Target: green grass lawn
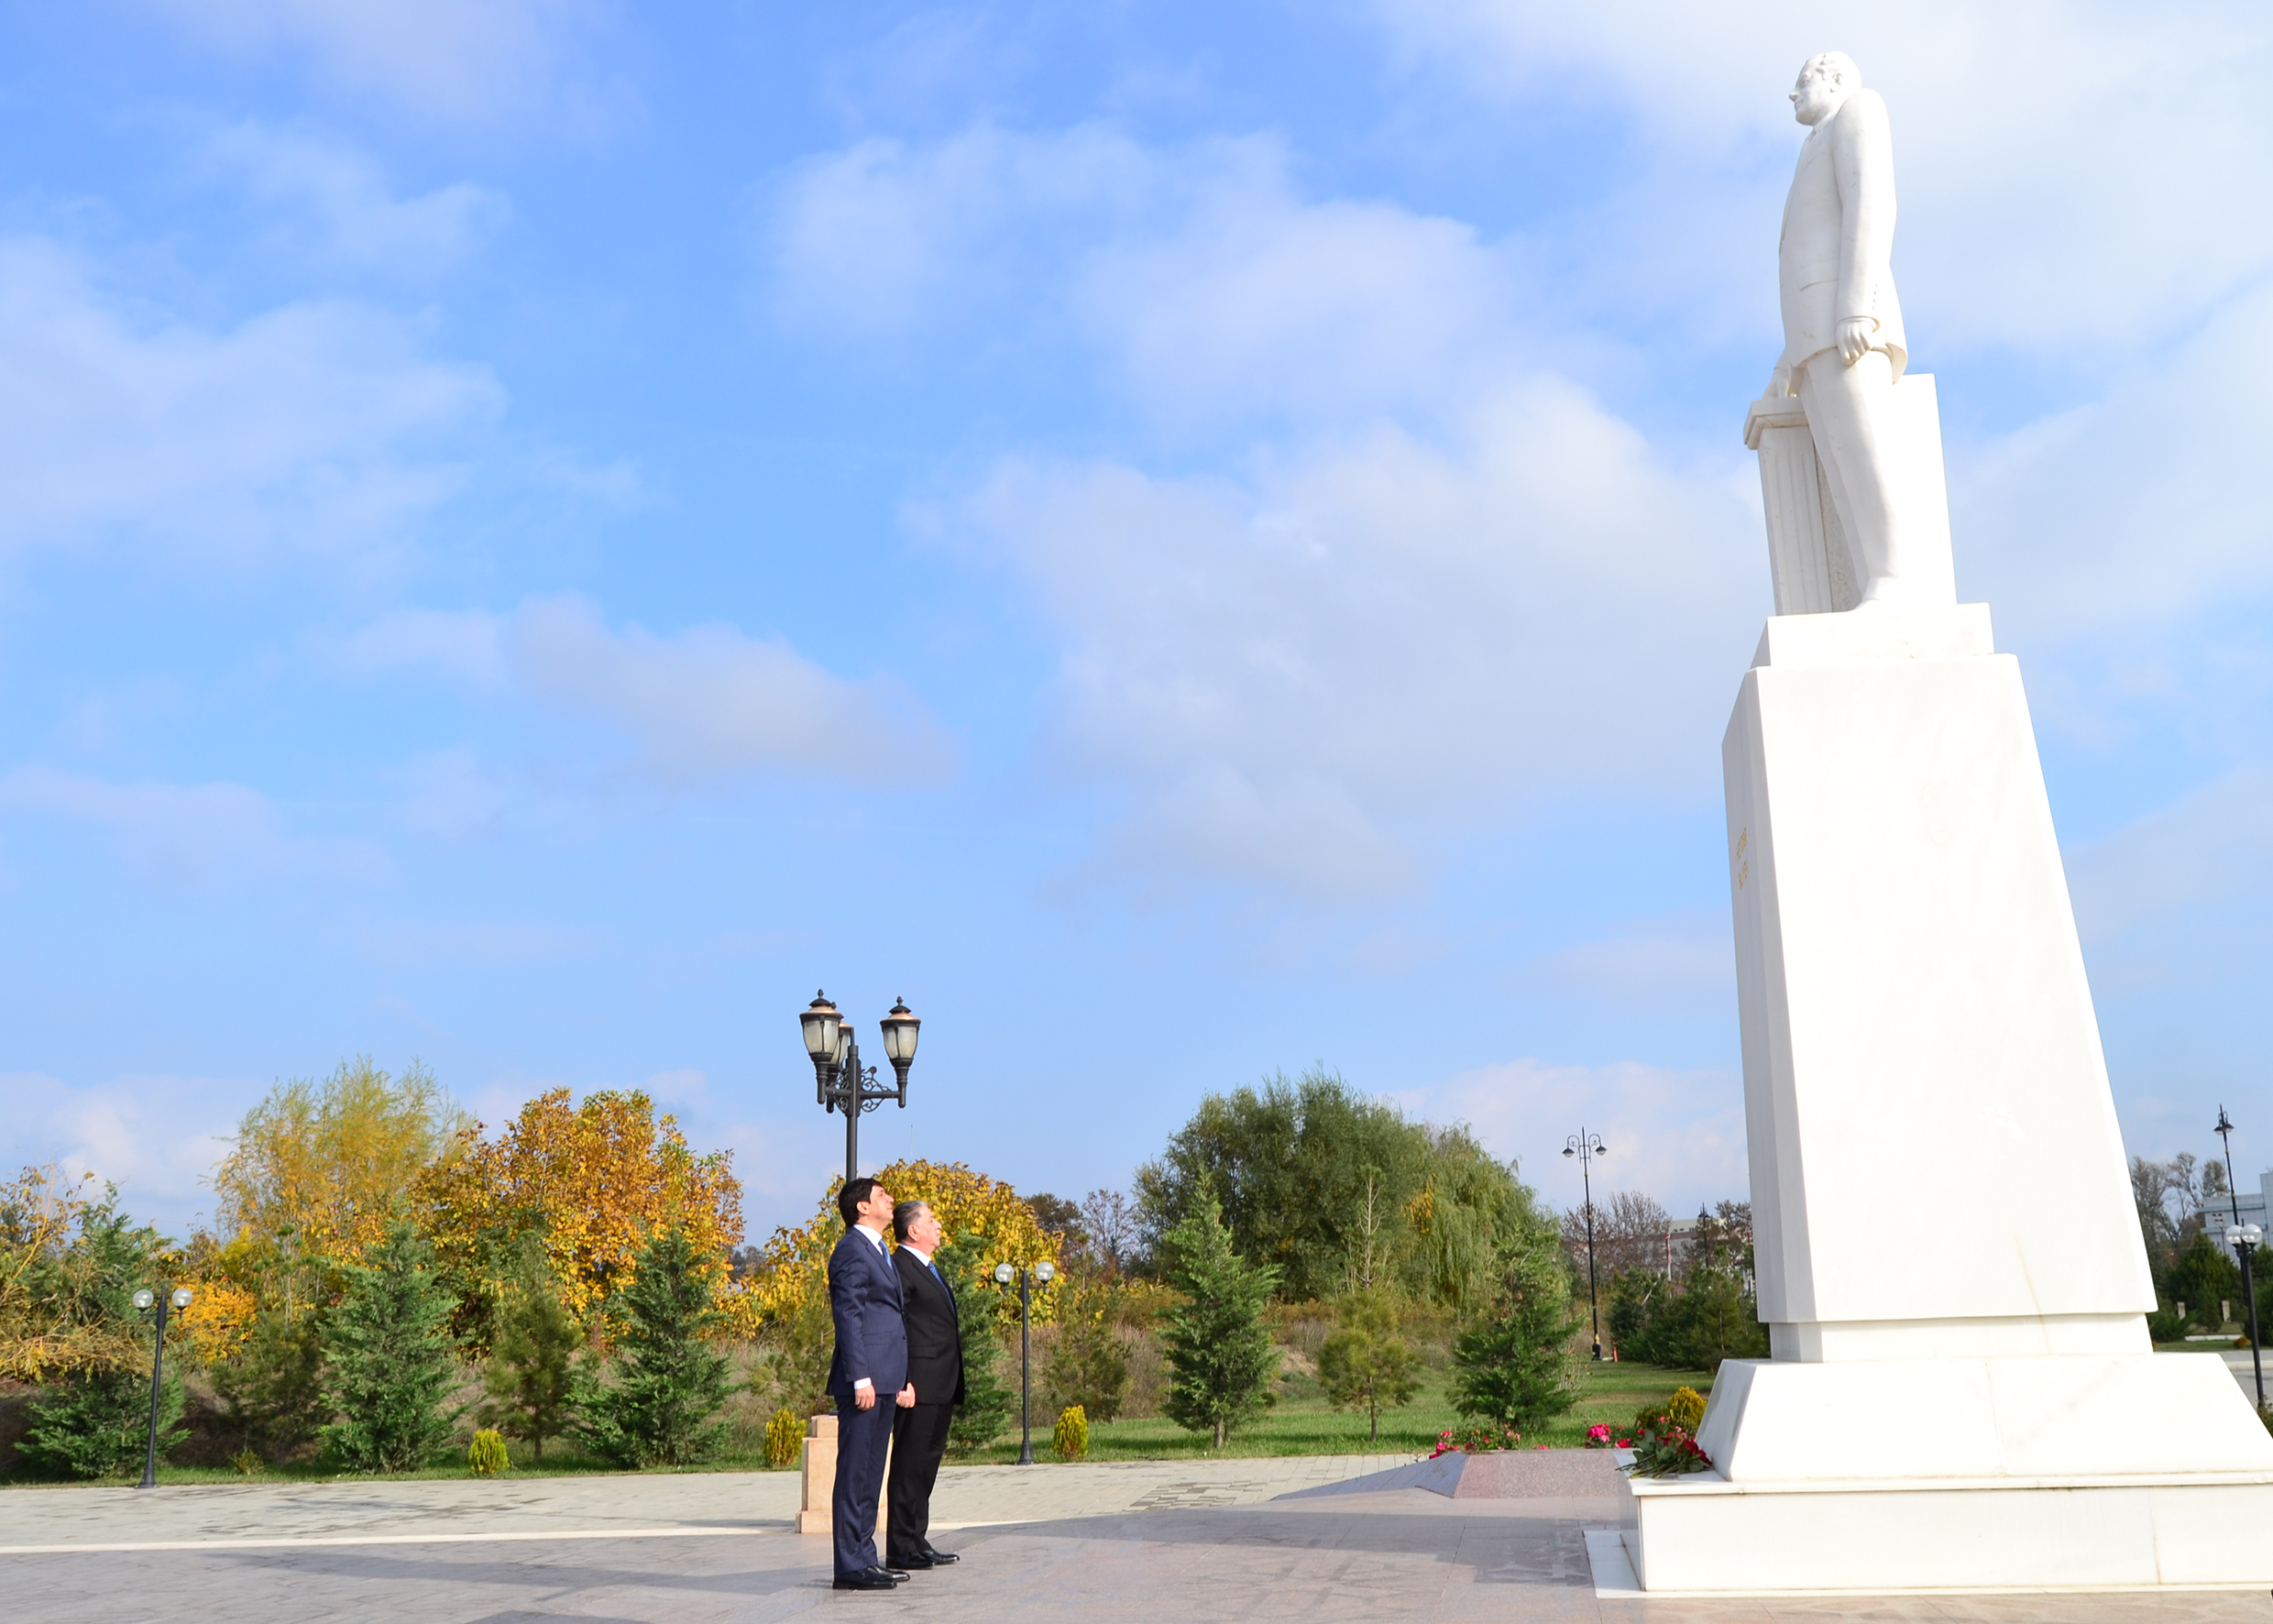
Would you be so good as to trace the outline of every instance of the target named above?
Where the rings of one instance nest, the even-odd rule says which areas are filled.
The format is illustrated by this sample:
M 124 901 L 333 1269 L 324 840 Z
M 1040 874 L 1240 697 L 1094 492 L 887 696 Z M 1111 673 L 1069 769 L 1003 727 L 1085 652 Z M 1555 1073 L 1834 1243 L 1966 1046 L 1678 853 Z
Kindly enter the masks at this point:
M 1091 1425 L 1089 1460 L 1166 1460 L 1324 1454 L 1425 1453 L 1434 1447 L 1439 1432 L 1460 1425 L 1446 1399 L 1447 1372 L 1432 1369 L 1413 1404 L 1381 1415 L 1378 1442 L 1368 1440 L 1366 1416 L 1332 1409 L 1313 1382 L 1296 1375 L 1279 1404 L 1233 1436 L 1219 1454 L 1207 1435 L 1191 1433 L 1159 1417 Z M 1683 1384 L 1709 1396 L 1711 1374 L 1630 1364 L 1605 1364 L 1583 1368 L 1580 1398 L 1571 1411 L 1524 1437 L 1525 1446 L 1580 1447 L 1587 1426 L 1601 1421 L 1622 1432 L 1645 1403 L 1661 1403 Z M 331 1481 L 339 1476 L 315 1465 L 268 1465 L 249 1476 L 227 1467 L 197 1467 L 160 1464 L 159 1477 L 166 1484 Z M 586 1476 L 613 1470 L 565 1440 L 549 1441 L 541 1468 L 522 1443 L 510 1446 L 514 1476 Z M 731 1448 L 712 1462 L 685 1470 L 702 1472 L 765 1470 L 762 1452 Z M 1015 1425 L 999 1442 L 950 1464 L 1006 1464 L 1016 1460 L 1020 1437 Z M 460 1456 L 451 1464 L 391 1476 L 400 1479 L 464 1479 L 472 1476 Z M 1037 1406 L 1034 1435 L 1038 1460 L 1049 1461 L 1051 1417 Z M 10 1476 L 0 1487 L 53 1487 Z
M 1155 1460 L 1380 1453 L 1425 1453 L 1433 1448 L 1440 1432 L 1462 1425 L 1445 1397 L 1446 1373 L 1433 1370 L 1411 1406 L 1381 1415 L 1378 1442 L 1369 1441 L 1366 1415 L 1333 1410 L 1312 1383 L 1298 1377 L 1290 1382 L 1290 1394 L 1260 1419 L 1235 1433 L 1219 1454 L 1207 1435 L 1186 1432 L 1165 1419 L 1126 1420 L 1090 1425 L 1090 1460 Z M 1524 1436 L 1525 1446 L 1578 1447 L 1588 1426 L 1601 1421 L 1622 1432 L 1643 1404 L 1661 1403 L 1683 1384 L 1709 1396 L 1711 1373 L 1671 1370 L 1633 1364 L 1587 1366 L 1578 1403 L 1556 1421 Z M 1018 1437 L 1015 1429 L 1005 1439 L 967 1458 L 980 1462 L 1010 1462 L 1018 1454 Z M 1034 1428 L 1038 1460 L 1049 1454 L 1051 1421 L 1037 1412 Z

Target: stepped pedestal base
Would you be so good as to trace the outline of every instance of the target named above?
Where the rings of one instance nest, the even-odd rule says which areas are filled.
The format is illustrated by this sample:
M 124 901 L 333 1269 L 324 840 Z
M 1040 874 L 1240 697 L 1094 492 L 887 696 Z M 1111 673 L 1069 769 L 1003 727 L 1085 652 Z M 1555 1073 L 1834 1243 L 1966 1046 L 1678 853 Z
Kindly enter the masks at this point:
M 1762 1593 L 1801 1590 L 1895 1591 L 1961 1588 L 2109 1588 L 2273 1583 L 2273 1443 L 2216 1355 L 2138 1354 L 2026 1358 L 1950 1358 L 1822 1364 L 1735 1360 L 1724 1365 L 1698 1438 L 1717 1469 L 1685 1478 L 1633 1481 L 1638 1527 L 1627 1548 L 1645 1591 Z

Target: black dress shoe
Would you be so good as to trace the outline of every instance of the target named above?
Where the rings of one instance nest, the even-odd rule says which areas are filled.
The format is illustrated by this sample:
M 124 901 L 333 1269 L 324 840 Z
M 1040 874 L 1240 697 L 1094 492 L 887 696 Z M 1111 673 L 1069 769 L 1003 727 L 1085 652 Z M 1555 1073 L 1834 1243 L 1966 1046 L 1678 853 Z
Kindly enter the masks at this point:
M 832 1588 L 849 1590 L 891 1590 L 896 1588 L 898 1582 L 885 1568 L 871 1567 L 850 1574 L 840 1574 L 834 1577 Z
M 960 1560 L 959 1554 L 944 1553 L 934 1549 L 927 1549 L 925 1555 L 929 1565 L 937 1566 L 954 1564 Z
M 895 1556 L 888 1559 L 888 1565 L 895 1570 L 923 1570 L 935 1564 L 928 1555 L 918 1554 L 914 1556 Z
M 888 1575 L 895 1585 L 906 1582 L 910 1576 L 909 1571 L 895 1566 L 885 1566 L 880 1570 Z

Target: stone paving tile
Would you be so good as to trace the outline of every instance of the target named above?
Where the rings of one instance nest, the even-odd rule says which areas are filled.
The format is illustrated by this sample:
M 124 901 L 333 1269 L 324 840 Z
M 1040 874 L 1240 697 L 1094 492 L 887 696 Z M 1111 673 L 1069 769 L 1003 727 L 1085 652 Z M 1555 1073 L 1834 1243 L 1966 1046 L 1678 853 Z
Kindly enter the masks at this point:
M 961 1468 L 964 1509 L 1021 1505 L 1037 1497 L 1112 1504 L 1108 1512 L 965 1529 L 940 1541 L 967 1559 L 885 1597 L 829 1591 L 827 1541 L 779 1531 L 733 1532 L 717 1537 L 460 1542 L 0 1555 L 0 1617 L 9 1624 L 141 1624 L 141 1620 L 214 1620 L 218 1624 L 532 1624 L 550 1619 L 611 1624 L 751 1624 L 832 1608 L 830 1616 L 957 1621 L 1082 1620 L 1082 1624 L 1277 1621 L 1587 1620 L 1593 1624 L 1806 1624 L 1827 1619 L 1887 1620 L 1887 1624 L 2273 1624 L 2273 1601 L 2264 1592 L 2049 1597 L 1805 1597 L 1789 1599 L 1597 1599 L 1584 1549 L 1586 1530 L 1619 1525 L 1627 1508 L 1618 1496 L 1462 1500 L 1418 1489 L 1143 1510 L 1126 1508 L 1186 1486 L 1255 1498 L 1259 1479 L 1299 1485 L 1322 1468 L 1234 1461 L 1082 1468 Z M 563 1480 L 610 1486 L 631 1518 L 713 1514 L 747 1485 L 715 1477 Z M 400 1517 L 406 1501 L 445 1522 L 460 1484 L 359 1486 L 381 1517 Z M 286 1510 L 335 1527 L 353 1509 L 345 1499 Z M 591 1513 L 580 1493 L 566 1497 L 575 1516 Z M 793 1475 L 757 1480 L 795 1487 Z M 20 1504 L 2 1495 L 0 1515 Z
M 751 1624 L 830 1608 L 829 1616 L 961 1622 L 1079 1619 L 1087 1624 L 1291 1620 L 1369 1621 L 1585 1620 L 1594 1624 L 1792 1624 L 1836 1618 L 1902 1624 L 2219 1624 L 2273 1621 L 2273 1605 L 2263 1593 L 1761 1600 L 1597 1600 L 1584 1557 L 1583 1530 L 1604 1520 L 1569 1514 L 1615 1501 L 1465 1501 L 1411 1490 L 1333 1500 L 1142 1512 L 967 1531 L 954 1542 L 966 1560 L 884 1597 L 829 1591 L 826 1541 L 778 1532 L 697 1540 L 596 1540 L 544 1544 L 445 1544 L 0 1557 L 0 1612 L 13 1624 L 138 1624 L 142 1620 L 220 1620 L 229 1624 L 533 1624 L 544 1619 L 593 1624 Z
M 271 1485 L 179 1485 L 145 1491 L 104 1487 L 0 1490 L 0 1546 L 272 1539 L 396 1538 L 424 1533 L 522 1535 L 663 1528 L 733 1529 L 786 1528 L 796 1515 L 799 1476 L 793 1472 Z M 1152 1504 L 1235 1505 L 1258 1502 L 1292 1489 L 1331 1483 L 1402 1464 L 1411 1456 L 1370 1456 L 948 1467 L 935 1493 L 935 1520 L 944 1524 L 992 1523 L 1101 1514 Z

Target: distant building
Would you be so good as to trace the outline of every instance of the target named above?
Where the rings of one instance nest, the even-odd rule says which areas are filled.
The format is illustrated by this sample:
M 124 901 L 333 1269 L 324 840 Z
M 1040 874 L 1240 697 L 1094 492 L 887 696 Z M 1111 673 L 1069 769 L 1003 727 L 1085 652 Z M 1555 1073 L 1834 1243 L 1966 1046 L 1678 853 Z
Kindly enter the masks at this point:
M 2243 1187 L 2238 1190 L 2239 1222 L 2244 1224 L 2257 1224 L 2261 1230 L 2273 1233 L 2273 1225 L 2268 1222 L 2268 1210 L 2273 1210 L 2273 1169 L 2262 1174 L 2257 1190 Z M 2224 1229 L 2235 1221 L 2235 1200 L 2224 1193 L 2203 1201 L 2198 1210 L 2205 1229 L 2213 1240 L 2223 1245 Z M 2258 1258 L 2253 1260 L 2253 1269 L 2265 1259 L 2262 1247 Z

